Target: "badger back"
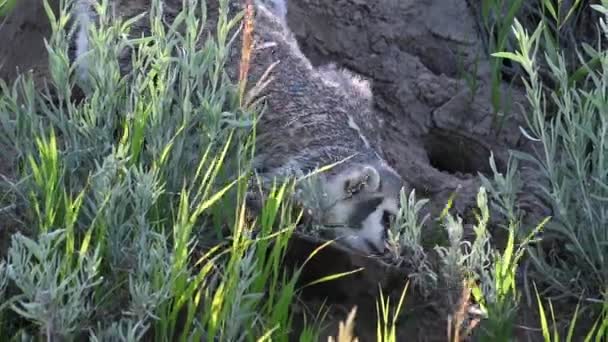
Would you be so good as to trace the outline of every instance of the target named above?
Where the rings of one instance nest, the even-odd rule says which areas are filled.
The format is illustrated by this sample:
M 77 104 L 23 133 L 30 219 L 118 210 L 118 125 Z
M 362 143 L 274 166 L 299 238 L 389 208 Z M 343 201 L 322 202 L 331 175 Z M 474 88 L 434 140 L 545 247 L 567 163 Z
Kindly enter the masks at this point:
M 334 67 L 315 69 L 301 51 L 292 33 L 285 25 L 285 18 L 280 17 L 263 4 L 273 0 L 256 0 L 253 35 L 255 43 L 250 62 L 247 82 L 246 93 L 252 95 L 250 100 L 262 99 L 265 106 L 257 127 L 257 164 L 259 169 L 291 172 L 292 168 L 308 170 L 356 155 L 364 159 L 379 157 L 371 142 L 365 136 L 363 131 L 370 132 L 372 98 L 368 83 L 358 79 L 353 75 L 339 71 Z M 122 19 L 132 18 L 145 12 L 150 13 L 153 0 L 115 0 L 110 2 L 111 12 Z M 239 27 L 235 26 L 228 34 L 233 39 L 229 47 L 225 71 L 234 82 L 238 81 L 242 42 L 242 32 L 238 32 Z M 94 24 L 97 20 L 92 4 L 97 0 L 79 0 L 77 4 L 78 17 L 82 28 L 78 38 L 78 48 L 82 54 L 86 48 L 86 25 Z M 203 46 L 207 37 L 215 35 L 220 9 L 219 0 L 206 1 L 207 15 L 204 32 L 200 36 L 199 46 Z M 165 0 L 161 2 L 161 14 L 165 23 L 171 24 L 182 9 L 182 0 Z M 131 36 L 138 37 L 150 35 L 149 18 L 144 16 L 132 24 Z M 228 4 L 228 17 L 232 18 L 244 9 L 241 1 L 231 0 Z M 132 50 L 126 49 L 121 57 L 121 68 L 124 73 L 129 72 Z M 268 80 L 264 87 L 259 87 L 260 82 Z M 275 12 L 283 7 L 275 6 Z
M 372 96 L 368 83 L 358 79 L 352 75 L 335 73 L 341 77 L 336 77 L 326 68 L 314 68 L 301 51 L 292 33 L 266 7 L 258 6 L 255 24 L 255 36 L 257 44 L 253 57 L 248 84 L 256 83 L 270 67 L 268 74 L 271 81 L 259 95 L 264 97 L 266 106 L 258 125 L 257 149 L 258 153 L 258 165 L 265 171 L 274 170 L 278 173 L 289 173 L 295 169 L 309 171 L 316 167 L 336 162 L 355 155 L 366 158 L 379 158 L 372 144 L 365 136 L 361 128 L 361 118 L 371 119 Z

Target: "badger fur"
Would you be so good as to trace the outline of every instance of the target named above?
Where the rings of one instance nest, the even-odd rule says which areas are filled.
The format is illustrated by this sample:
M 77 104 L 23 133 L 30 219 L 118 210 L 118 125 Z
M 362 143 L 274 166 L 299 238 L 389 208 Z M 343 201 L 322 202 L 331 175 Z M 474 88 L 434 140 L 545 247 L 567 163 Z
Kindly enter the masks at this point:
M 286 24 L 287 0 L 256 0 L 255 5 L 254 37 L 255 45 L 247 82 L 249 91 L 270 69 L 271 81 L 257 97 L 264 97 L 265 109 L 257 126 L 255 169 L 265 185 L 275 179 L 308 174 L 319 167 L 339 162 L 336 166 L 320 175 L 321 190 L 328 205 L 311 214 L 317 223 L 335 228 L 339 238 L 352 248 L 367 253 L 383 251 L 388 218 L 397 214 L 399 203 L 399 190 L 405 185 L 402 179 L 381 157 L 378 129 L 380 121 L 372 113 L 373 98 L 369 82 L 351 72 L 330 65 L 315 68 L 300 50 L 296 41 Z M 87 29 L 97 21 L 92 5 L 96 0 L 78 0 L 75 9 L 79 27 L 76 42 L 76 56 L 82 56 L 88 49 Z M 115 14 L 123 18 L 130 18 L 149 10 L 153 0 L 111 0 L 111 6 Z M 237 80 L 241 43 L 240 33 L 231 46 L 226 71 L 233 80 Z M 182 0 L 163 0 L 161 8 L 165 21 L 170 23 L 182 9 Z M 207 30 L 215 34 L 219 0 L 207 0 Z M 149 34 L 147 17 L 135 23 L 136 35 Z M 242 10 L 244 1 L 230 0 L 230 17 Z M 120 66 L 123 72 L 128 72 L 130 58 L 126 52 Z M 79 69 L 80 77 L 86 77 L 86 60 Z

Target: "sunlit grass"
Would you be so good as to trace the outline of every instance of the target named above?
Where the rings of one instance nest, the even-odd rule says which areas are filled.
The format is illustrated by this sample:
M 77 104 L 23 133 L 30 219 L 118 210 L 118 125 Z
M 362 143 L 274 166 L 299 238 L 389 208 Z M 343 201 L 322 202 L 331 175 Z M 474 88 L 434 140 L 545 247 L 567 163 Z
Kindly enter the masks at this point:
M 135 20 L 111 21 L 109 1 L 102 1 L 97 8 L 103 24 L 91 30 L 91 48 L 86 57 L 71 63 L 68 56 L 70 1 L 63 2 L 60 12 L 53 14 L 45 1 L 53 33 L 47 42 L 49 73 L 47 88 L 37 89 L 31 74 L 23 74 L 10 85 L 0 80 L 0 140 L 16 152 L 17 183 L 5 184 L 23 211 L 22 232 L 13 235 L 7 259 L 0 261 L 0 336 L 17 339 L 64 340 L 154 340 L 289 341 L 293 336 L 294 308 L 301 292 L 312 286 L 367 270 L 360 268 L 324 276 L 302 285 L 298 281 L 305 265 L 333 242 L 322 243 L 297 269 L 284 269 L 284 256 L 302 213 L 292 199 L 295 181 L 308 184 L 300 198 L 316 204 L 314 177 L 273 183 L 257 217 L 248 216 L 245 198 L 252 177 L 251 166 L 255 142 L 254 124 L 259 108 L 249 101 L 243 84 L 251 62 L 251 12 L 242 13 L 230 19 L 222 9 L 216 33 L 199 45 L 204 36 L 204 3 L 191 2 L 168 28 L 159 17 L 158 1 L 154 1 L 149 15 L 150 37 L 129 37 Z M 422 246 L 422 233 L 431 216 L 418 217 L 428 200 L 416 198 L 416 192 L 401 193 L 401 210 L 389 233 L 391 254 L 397 265 L 409 267 L 408 281 L 395 306 L 380 286 L 376 305 L 378 341 L 396 341 L 406 294 L 429 296 L 439 286 L 460 291 L 445 291 L 450 298 L 448 340 L 472 335 L 483 340 L 511 341 L 520 302 L 517 271 L 522 260 L 529 257 L 541 271 L 536 280 L 546 291 L 561 292 L 603 308 L 588 335 L 599 340 L 608 330 L 605 269 L 606 211 L 605 119 L 600 115 L 605 106 L 606 53 L 592 50 L 602 69 L 590 68 L 573 83 L 559 58 L 551 67 L 562 88 L 554 94 L 559 119 L 547 124 L 542 87 L 535 72 L 536 41 L 542 37 L 541 28 L 530 37 L 514 16 L 522 2 L 513 2 L 499 28 L 495 49 L 504 51 L 511 23 L 521 51 L 495 54 L 519 62 L 531 79 L 526 83 L 532 110 L 526 131 L 545 154 L 534 157 L 515 152 L 514 156 L 535 162 L 546 175 L 550 185 L 542 189 L 557 212 L 531 229 L 522 228 L 516 201 L 518 190 L 516 159 L 511 161 L 505 175 L 499 174 L 492 158 L 493 180 L 482 178 L 483 186 L 478 193 L 473 241 L 465 241 L 463 219 L 450 214 L 451 201 L 434 221 L 448 236 L 447 244 L 438 243 L 431 249 Z M 557 235 L 577 262 L 552 263 L 538 244 L 541 228 Z M 244 34 L 239 80 L 235 85 L 226 78 L 225 65 L 233 35 Z M 507 218 L 508 242 L 499 250 L 491 244 L 490 206 Z M 318 341 L 326 316 L 320 313 L 299 332 L 299 341 Z M 536 292 L 542 330 L 546 341 L 559 340 L 556 324 L 550 327 L 541 293 Z M 356 311 L 354 307 L 335 335 L 337 341 L 355 341 Z M 121 53 L 125 47 L 135 47 L 128 74 L 121 73 Z M 575 340 L 578 307 L 565 340 Z M 74 85 L 86 92 L 81 102 L 72 101 Z M 86 62 L 89 67 L 85 77 L 76 77 L 77 66 Z M 233 33 L 244 17 L 247 29 Z M 549 314 L 554 321 L 553 306 L 549 300 Z M 586 77 L 585 88 L 575 88 Z

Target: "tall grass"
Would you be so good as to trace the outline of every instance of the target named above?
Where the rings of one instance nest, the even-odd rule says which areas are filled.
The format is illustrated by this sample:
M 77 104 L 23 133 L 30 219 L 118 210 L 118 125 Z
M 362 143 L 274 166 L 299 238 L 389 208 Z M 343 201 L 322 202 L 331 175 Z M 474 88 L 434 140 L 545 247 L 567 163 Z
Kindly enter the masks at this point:
M 483 28 L 486 33 L 487 40 L 486 44 L 489 52 L 501 51 L 509 46 L 509 31 L 515 17 L 520 10 L 523 4 L 524 0 L 516 0 L 512 1 L 506 0 L 481 0 L 481 20 Z M 504 105 L 510 102 L 503 99 L 501 85 L 503 81 L 503 74 L 504 66 L 501 60 L 495 59 L 490 59 L 491 83 L 491 102 L 494 110 L 493 121 L 493 125 L 498 130 L 511 108 L 505 108 Z
M 380 298 L 376 304 L 378 321 L 377 322 L 377 341 L 390 342 L 397 342 L 397 329 L 396 331 L 398 316 L 405 301 L 405 296 L 409 286 L 409 282 L 407 282 L 403 289 L 398 301 L 397 306 L 392 314 L 392 319 L 389 319 L 391 309 L 390 298 L 385 299 L 381 289 L 379 290 Z
M 91 47 L 86 56 L 88 74 L 81 78 L 75 75 L 76 66 L 85 59 L 70 63 L 67 44 L 74 33 L 69 29 L 71 1 L 65 1 L 57 15 L 44 2 L 53 32 L 47 43 L 50 77 L 47 88 L 37 90 L 30 75 L 21 75 L 11 86 L 1 83 L 0 120 L 6 145 L 15 147 L 21 182 L 11 190 L 25 198 L 27 224 L 33 236 L 13 235 L 6 270 L 2 266 L 2 291 L 8 281 L 13 294 L 2 308 L 3 317 L 16 314 L 11 323 L 21 329 L 1 331 L 6 337 L 35 336 L 49 340 L 77 340 L 87 335 L 93 340 L 136 340 L 153 337 L 157 340 L 249 340 L 260 336 L 287 341 L 292 317 L 288 307 L 295 300 L 297 274 L 279 271 L 288 240 L 295 226 L 289 204 L 289 186 L 285 183 L 270 194 L 259 221 L 246 221 L 244 199 L 253 144 L 251 130 L 257 109 L 240 106 L 238 85 L 229 83 L 224 70 L 230 36 L 239 21 L 220 10 L 217 34 L 198 47 L 205 27 L 205 3 L 188 2 L 170 27 L 164 26 L 158 14 L 158 1 L 154 1 L 149 18 L 152 35 L 144 38 L 128 38 L 134 20 L 120 21 L 112 19 L 108 1 L 101 1 L 96 8 L 102 23 L 90 30 Z M 132 46 L 132 72 L 121 74 L 120 52 Z M 86 97 L 79 103 L 72 102 L 74 85 L 84 90 Z
M 555 317 L 556 315 L 551 300 L 548 301 L 552 324 L 551 329 L 547 318 L 546 309 L 541 299 L 537 288 L 534 286 L 537 304 L 539 309 L 539 320 L 543 339 L 545 342 L 558 341 L 565 335 L 564 339 L 566 342 L 584 340 L 585 342 L 596 341 L 601 341 L 608 336 L 608 302 L 604 303 L 598 316 L 595 321 L 584 335 L 576 335 L 575 331 L 579 317 L 580 302 L 576 307 L 571 319 L 563 333 L 561 333 Z
M 515 49 L 517 43 L 511 33 L 515 18 L 526 25 L 531 26 L 538 20 L 544 23 L 543 39 L 540 43 L 544 51 L 554 60 L 562 47 L 561 52 L 566 60 L 568 69 L 571 76 L 571 82 L 578 82 L 586 77 L 588 66 L 595 68 L 599 66 L 598 59 L 589 59 L 585 61 L 579 61 L 578 54 L 579 45 L 586 49 L 590 47 L 589 29 L 594 28 L 589 23 L 589 8 L 591 1 L 585 0 L 563 1 L 548 0 L 526 1 L 483 0 L 478 4 L 473 5 L 479 13 L 481 31 L 486 50 L 490 54 L 506 50 L 510 51 Z M 517 63 L 511 64 L 504 59 L 490 58 L 490 65 L 491 101 L 494 111 L 494 127 L 499 131 L 509 114 L 514 108 L 509 107 L 510 102 L 504 93 L 503 81 L 509 79 L 513 82 L 517 77 L 522 76 L 522 70 Z M 549 82 L 551 81 L 551 71 L 549 65 L 543 61 L 538 61 L 540 74 Z
M 556 294 L 577 298 L 582 295 L 590 302 L 607 300 L 605 296 L 608 270 L 605 258 L 608 252 L 608 238 L 606 202 L 608 185 L 606 174 L 607 167 L 605 163 L 606 147 L 605 141 L 607 122 L 605 117 L 607 57 L 605 51 L 595 50 L 592 55 L 602 61 L 600 70 L 588 70 L 589 74 L 584 84 L 579 87 L 571 85 L 563 57 L 559 53 L 557 61 L 544 54 L 559 87 L 559 91 L 550 91 L 547 97 L 537 71 L 536 56 L 543 29 L 542 23 L 530 36 L 517 20 L 512 30 L 519 44 L 519 51 L 498 53 L 494 56 L 510 59 L 520 64 L 529 77 L 524 81 L 531 108 L 526 117 L 528 126 L 525 130 L 526 136 L 535 143 L 535 154 L 515 152 L 517 158 L 533 163 L 541 173 L 543 179 L 537 186 L 545 200 L 553 206 L 554 218 L 546 226 L 545 240 L 559 242 L 548 250 L 545 243 L 530 251 L 543 283 Z M 547 114 L 547 101 L 554 105 L 555 111 Z M 601 25 L 604 34 L 608 33 L 608 28 L 602 20 Z M 605 10 L 605 4 L 595 9 Z
M 528 258 L 535 267 L 526 277 L 542 285 L 541 294 L 537 294 L 540 316 L 539 321 L 545 341 L 559 340 L 556 322 L 551 336 L 541 298 L 582 300 L 581 304 L 598 314 L 598 319 L 587 335 L 586 340 L 605 338 L 605 309 L 608 285 L 606 261 L 608 241 L 606 193 L 608 177 L 605 164 L 606 108 L 606 55 L 599 38 L 595 48 L 586 43 L 589 37 L 575 37 L 582 25 L 591 26 L 580 21 L 588 5 L 606 17 L 608 1 L 590 5 L 584 1 L 569 2 L 543 0 L 529 3 L 518 2 L 484 1 L 481 6 L 483 21 L 489 36 L 489 48 L 492 53 L 492 102 L 496 110 L 499 97 L 495 85 L 501 81 L 500 73 L 518 74 L 520 69 L 530 105 L 525 117 L 527 126 L 521 128 L 526 138 L 533 142 L 534 153 L 512 152 L 505 175 L 498 173 L 491 157 L 490 164 L 495 175 L 492 182 L 482 176 L 482 184 L 489 189 L 494 209 L 507 220 L 508 239 L 505 251 L 492 257 L 490 272 L 483 270 L 481 282 L 473 287 L 474 296 L 480 304 L 485 317 L 478 331 L 480 339 L 513 340 L 512 330 L 520 296 L 517 292 L 518 264 L 520 259 Z M 554 216 L 544 219 L 536 228 L 521 227 L 522 212 L 517 201 L 521 181 L 517 172 L 520 161 L 539 169 L 541 177 L 534 185 L 545 203 L 550 204 Z M 566 334 L 566 340 L 580 340 L 574 333 L 574 327 L 579 313 L 578 306 Z M 520 22 L 530 22 L 531 17 L 540 21 L 531 36 Z M 608 28 L 604 19 L 600 19 L 598 36 L 608 36 Z M 504 67 L 505 59 L 513 63 L 514 70 Z M 443 254 L 457 260 L 458 252 Z M 476 239 L 480 239 L 480 230 L 476 230 Z
M 10 13 L 16 4 L 17 0 L 0 0 L 0 17 L 6 16 L 9 12 Z
M 543 201 L 551 206 L 553 217 L 545 223 L 541 241 L 526 248 L 534 270 L 527 275 L 534 280 L 542 334 L 545 341 L 559 341 L 560 335 L 552 304 L 556 300 L 578 300 L 579 304 L 567 328 L 566 340 L 580 340 L 584 337 L 574 335 L 581 304 L 597 314 L 598 319 L 586 334 L 585 340 L 600 340 L 606 337 L 606 310 L 608 282 L 608 270 L 605 258 L 608 253 L 608 236 L 606 203 L 608 184 L 606 158 L 606 80 L 608 56 L 599 40 L 595 48 L 583 44 L 584 53 L 577 53 L 582 70 L 571 71 L 573 66 L 567 62 L 568 51 L 561 50 L 554 26 L 542 19 L 531 35 L 516 18 L 512 30 L 518 46 L 516 50 L 494 53 L 495 57 L 508 59 L 518 64 L 525 72 L 524 83 L 530 107 L 525 116 L 527 126 L 521 130 L 533 144 L 533 153 L 513 152 L 514 161 L 524 161 L 538 170 L 541 178 L 534 184 Z M 519 212 L 513 196 L 517 192 L 516 163 L 509 163 L 506 179 L 501 176 L 498 187 L 492 191 L 497 198 L 497 205 L 508 217 L 516 217 Z M 545 1 L 545 8 L 557 23 L 558 30 L 574 12 L 577 1 L 565 15 Z M 592 5 L 593 9 L 605 16 L 608 12 L 608 2 L 602 0 L 602 4 Z M 542 298 L 548 298 L 553 328 L 549 326 Z M 608 27 L 604 19 L 599 20 L 599 34 L 608 35 Z M 548 65 L 550 79 L 539 76 L 543 65 Z M 508 199 L 504 193 L 512 194 Z M 541 285 L 540 292 L 535 284 Z

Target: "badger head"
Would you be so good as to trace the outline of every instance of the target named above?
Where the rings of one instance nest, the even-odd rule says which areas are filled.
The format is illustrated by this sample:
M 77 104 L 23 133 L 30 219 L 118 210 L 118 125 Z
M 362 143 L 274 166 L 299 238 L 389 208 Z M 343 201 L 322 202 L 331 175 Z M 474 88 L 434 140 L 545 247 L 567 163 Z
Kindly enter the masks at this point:
M 325 175 L 323 179 L 323 191 L 326 199 L 324 208 L 317 214 L 319 223 L 324 226 L 333 228 L 338 241 L 367 254 L 384 252 L 387 231 L 397 214 L 400 206 L 399 197 L 401 189 L 405 184 L 402 179 L 390 166 L 381 161 L 374 163 L 358 163 L 349 165 L 337 172 Z

